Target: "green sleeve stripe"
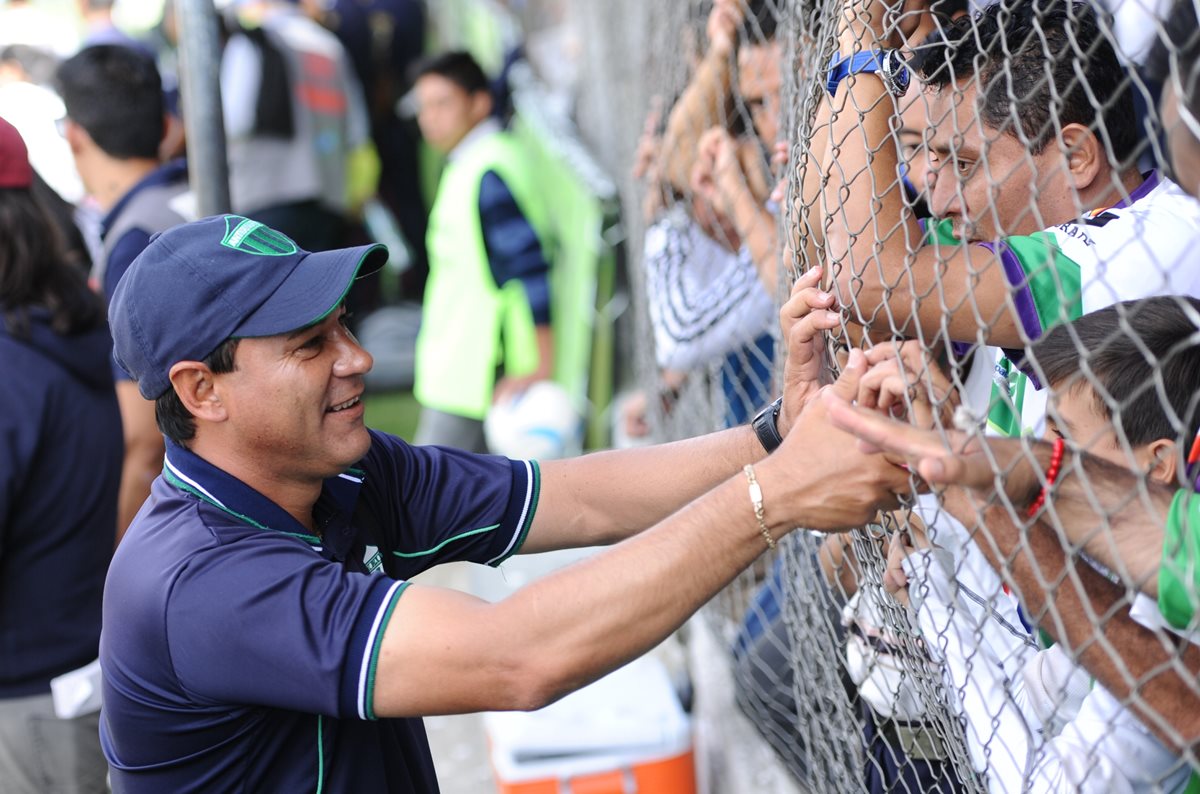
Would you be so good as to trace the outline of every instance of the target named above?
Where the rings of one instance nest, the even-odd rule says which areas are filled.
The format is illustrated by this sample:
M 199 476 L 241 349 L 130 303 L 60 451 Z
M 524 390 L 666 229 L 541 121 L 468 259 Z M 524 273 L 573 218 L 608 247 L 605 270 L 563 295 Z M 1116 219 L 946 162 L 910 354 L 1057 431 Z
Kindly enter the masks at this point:
M 325 774 L 324 755 L 323 728 L 323 715 L 317 715 L 317 743 L 318 765 L 318 775 L 316 789 L 316 794 L 322 794 Z
M 498 528 L 501 524 L 494 524 L 489 526 L 472 529 L 453 536 L 444 540 L 433 548 L 421 551 L 413 552 L 392 551 L 395 556 L 403 558 L 414 558 L 431 555 L 437 552 L 449 544 L 453 542 L 477 535 L 492 531 Z
M 379 655 L 382 645 L 383 638 L 395 607 L 400 597 L 410 584 L 409 582 L 402 582 L 392 595 L 391 600 L 384 613 L 372 648 L 366 688 L 364 694 L 364 712 L 367 720 L 375 720 L 374 703 L 374 689 Z
M 1175 628 L 1185 628 L 1192 623 L 1200 590 L 1200 494 L 1181 489 L 1172 501 L 1165 526 L 1162 563 L 1159 572 L 1158 606 L 1165 619 Z
M 1038 232 L 1031 235 L 1005 238 L 1004 243 L 1013 254 L 1026 275 L 1028 286 L 1042 329 L 1047 330 L 1063 322 L 1075 320 L 1082 315 L 1081 269 L 1077 263 L 1062 253 L 1053 236 L 1045 232 Z

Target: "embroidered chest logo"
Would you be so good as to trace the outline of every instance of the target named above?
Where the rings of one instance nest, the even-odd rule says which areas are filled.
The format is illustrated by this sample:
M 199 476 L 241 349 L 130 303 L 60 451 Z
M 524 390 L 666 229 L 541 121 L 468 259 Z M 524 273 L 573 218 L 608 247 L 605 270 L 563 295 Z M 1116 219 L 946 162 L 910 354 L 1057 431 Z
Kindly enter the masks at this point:
M 364 552 L 363 563 L 368 573 L 374 573 L 382 568 L 383 559 L 377 547 L 372 545 L 367 545 Z
M 227 215 L 225 219 L 226 229 L 221 245 L 252 255 L 265 256 L 285 256 L 295 254 L 299 249 L 291 239 L 259 222 L 235 215 Z

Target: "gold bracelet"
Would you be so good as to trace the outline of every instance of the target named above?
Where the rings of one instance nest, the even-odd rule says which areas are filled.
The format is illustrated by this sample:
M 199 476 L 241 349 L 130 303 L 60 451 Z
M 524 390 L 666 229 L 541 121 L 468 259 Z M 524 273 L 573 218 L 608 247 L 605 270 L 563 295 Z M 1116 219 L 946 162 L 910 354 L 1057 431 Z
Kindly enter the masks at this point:
M 772 551 L 776 549 L 776 542 L 772 537 L 765 522 L 763 495 L 761 487 L 757 481 L 752 464 L 748 464 L 743 468 L 749 484 L 749 495 L 761 534 L 765 540 L 768 547 Z

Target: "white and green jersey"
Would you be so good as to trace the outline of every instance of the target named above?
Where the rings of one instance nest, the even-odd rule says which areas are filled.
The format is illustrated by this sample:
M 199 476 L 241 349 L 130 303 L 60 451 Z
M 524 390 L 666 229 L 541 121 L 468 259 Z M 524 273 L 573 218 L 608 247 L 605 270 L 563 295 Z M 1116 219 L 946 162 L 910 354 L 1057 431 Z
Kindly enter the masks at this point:
M 1128 198 L 1113 206 L 1089 211 L 1080 218 L 1027 236 L 1010 237 L 997 242 L 977 243 L 997 254 L 1011 286 L 1011 300 L 1026 336 L 1033 341 L 1055 325 L 1119 302 L 1161 295 L 1185 295 L 1200 297 L 1200 203 L 1154 170 Z M 966 404 L 986 412 L 989 432 L 1011 436 L 1031 432 L 1040 435 L 1044 425 L 1047 394 L 1020 367 L 1024 352 L 990 348 L 979 352 L 994 363 L 993 368 L 974 366 L 966 384 Z M 943 244 L 950 242 L 944 221 L 932 229 L 930 236 Z

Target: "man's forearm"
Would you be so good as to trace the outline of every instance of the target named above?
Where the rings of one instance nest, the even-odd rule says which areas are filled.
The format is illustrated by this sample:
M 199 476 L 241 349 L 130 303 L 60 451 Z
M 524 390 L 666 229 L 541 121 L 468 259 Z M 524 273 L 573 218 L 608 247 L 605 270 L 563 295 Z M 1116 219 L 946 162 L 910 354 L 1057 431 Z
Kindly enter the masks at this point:
M 822 219 L 829 261 L 837 265 L 839 286 L 843 287 L 842 303 L 849 304 L 856 290 L 845 290 L 860 278 L 865 286 L 868 280 L 887 286 L 898 283 L 905 267 L 909 236 L 920 240 L 920 230 L 905 205 L 898 177 L 898 153 L 891 127 L 897 112 L 894 98 L 887 92 L 880 77 L 871 73 L 845 77 L 829 101 L 829 126 L 817 134 L 829 136 L 823 144 L 826 180 L 822 203 Z M 839 57 L 886 47 L 870 30 L 854 25 L 845 25 L 839 37 Z M 868 319 L 874 312 L 873 306 L 864 306 L 861 314 Z
M 769 294 L 775 295 L 778 285 L 778 270 L 779 256 L 777 226 L 776 219 L 761 205 L 756 202 L 748 187 L 743 185 L 732 200 L 732 212 L 735 225 L 754 262 L 760 281 Z
M 728 55 L 711 51 L 701 62 L 688 85 L 670 114 L 661 147 L 662 176 L 677 192 L 686 193 L 690 190 L 691 169 L 697 158 L 700 138 L 710 127 L 722 123 L 729 112 L 731 84 L 731 63 Z
M 562 548 L 613 543 L 650 526 L 736 473 L 744 465 L 761 459 L 766 453 L 751 429 L 745 426 L 686 440 L 648 447 L 592 453 L 578 458 L 542 463 L 542 502 L 522 552 L 530 553 Z

